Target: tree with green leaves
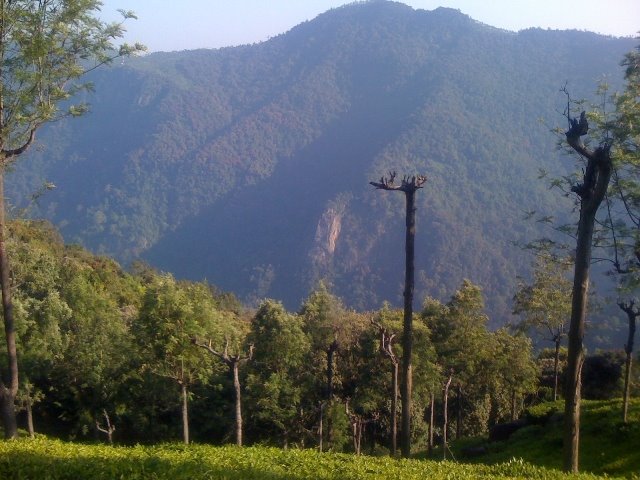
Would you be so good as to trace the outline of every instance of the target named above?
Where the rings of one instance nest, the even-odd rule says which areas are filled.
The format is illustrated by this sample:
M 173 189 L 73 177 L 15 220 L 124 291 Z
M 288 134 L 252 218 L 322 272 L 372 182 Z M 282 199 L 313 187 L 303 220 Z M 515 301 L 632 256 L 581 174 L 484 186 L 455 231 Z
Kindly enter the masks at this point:
M 318 357 L 324 357 L 324 394 L 320 404 L 320 415 L 321 433 L 324 420 L 324 411 L 331 411 L 331 406 L 334 402 L 336 374 L 336 357 L 341 347 L 348 343 L 353 332 L 352 327 L 345 319 L 347 312 L 339 298 L 332 294 L 324 283 L 320 282 L 318 286 L 304 302 L 300 314 L 303 319 L 303 327 L 311 342 L 311 355 Z M 333 444 L 333 425 L 329 416 L 327 431 L 328 444 Z M 322 450 L 323 434 L 319 433 L 320 442 Z
M 609 250 L 608 260 L 612 263 L 615 273 L 628 277 L 620 282 L 637 286 L 636 273 L 640 264 L 639 248 L 640 242 L 640 218 L 639 213 L 640 185 L 637 180 L 640 166 L 638 145 L 640 140 L 638 94 L 640 87 L 640 56 L 637 49 L 627 55 L 622 64 L 627 67 L 625 73 L 626 85 L 623 93 L 614 97 L 615 112 L 606 111 L 609 104 L 608 87 L 604 84 L 598 89 L 603 102 L 591 113 L 582 112 L 579 117 L 572 117 L 571 102 L 567 90 L 567 107 L 565 112 L 569 127 L 565 134 L 566 143 L 570 152 L 576 153 L 584 163 L 582 182 L 575 182 L 570 189 L 575 194 L 580 213 L 577 228 L 571 318 L 568 337 L 567 369 L 565 388 L 565 419 L 563 468 L 567 471 L 577 472 L 579 467 L 579 442 L 581 387 L 581 374 L 584 357 L 583 343 L 589 281 L 589 271 L 594 243 Z M 589 132 L 591 122 L 590 137 L 598 143 L 597 148 L 581 141 Z M 600 205 L 604 202 L 606 206 L 604 219 L 596 220 Z M 596 223 L 603 228 L 594 236 Z
M 86 111 L 86 105 L 73 102 L 73 97 L 90 86 L 80 78 L 88 71 L 108 62 L 118 56 L 131 54 L 144 48 L 138 44 L 132 47 L 124 45 L 115 51 L 111 42 L 124 34 L 122 24 L 107 24 L 96 18 L 101 4 L 98 0 L 0 0 L 0 278 L 8 364 L 6 373 L 0 381 L 0 398 L 5 438 L 14 438 L 17 434 L 14 404 L 19 385 L 18 362 L 13 301 L 11 297 L 11 275 L 4 234 L 5 229 L 4 176 L 6 171 L 34 142 L 36 131 L 44 124 L 65 116 L 78 116 Z M 126 19 L 134 16 L 129 12 L 122 12 Z
M 232 378 L 234 393 L 235 429 L 236 446 L 242 446 L 243 442 L 242 392 L 240 377 L 240 367 L 247 364 L 253 358 L 254 345 L 246 343 L 247 329 L 248 325 L 244 325 L 232 312 L 220 312 L 220 317 L 214 331 L 204 331 L 202 336 L 194 336 L 191 342 L 207 351 L 226 366 Z
M 619 216 L 616 223 L 610 218 L 611 231 L 614 250 L 613 261 L 614 269 L 620 276 L 618 289 L 621 296 L 630 296 L 637 290 L 640 282 L 640 187 L 640 118 L 640 45 L 627 54 L 622 64 L 625 68 L 626 87 L 624 91 L 615 98 L 616 116 L 614 123 L 603 125 L 612 130 L 615 143 L 613 190 L 623 206 L 622 221 Z M 626 423 L 631 385 L 631 375 L 636 327 L 636 322 L 639 312 L 634 299 L 618 301 L 618 306 L 627 316 L 628 329 L 626 342 L 624 348 L 626 354 L 625 369 L 625 382 L 623 396 L 623 419 Z M 615 237 L 616 228 L 619 234 Z
M 492 390 L 493 402 L 493 408 L 499 411 L 493 413 L 493 417 L 500 421 L 507 416 L 500 410 L 508 411 L 508 419 L 512 421 L 517 419 L 522 410 L 519 406 L 526 395 L 535 392 L 537 387 L 538 369 L 533 356 L 533 349 L 531 339 L 521 334 L 512 335 L 506 328 L 501 328 L 491 334 L 494 353 L 489 364 L 491 372 L 488 379 L 495 384 Z
M 559 362 L 561 345 L 566 335 L 566 330 L 571 310 L 571 283 L 566 274 L 570 264 L 552 256 L 548 252 L 537 255 L 534 264 L 533 281 L 529 284 L 520 281 L 514 299 L 514 306 L 513 313 L 521 316 L 521 321 L 514 326 L 517 330 L 527 332 L 536 331 L 542 334 L 545 339 L 553 342 L 555 349 L 553 376 L 553 401 L 557 400 L 558 392 Z
M 248 342 L 256 347 L 246 382 L 249 400 L 253 408 L 251 414 L 260 425 L 282 438 L 282 447 L 287 448 L 291 441 L 295 439 L 302 441 L 304 437 L 304 430 L 300 411 L 303 407 L 304 385 L 308 384 L 304 362 L 308 357 L 310 345 L 309 340 L 303 331 L 301 318 L 286 311 L 281 303 L 271 300 L 265 300 L 260 305 L 252 320 Z
M 211 375 L 211 358 L 192 342 L 194 337 L 201 337 L 207 332 L 215 331 L 217 320 L 216 306 L 207 285 L 179 283 L 175 281 L 171 275 L 158 275 L 146 288 L 138 320 L 134 329 L 137 341 L 143 353 L 144 367 L 158 376 L 167 379 L 180 387 L 181 412 L 184 444 L 190 443 L 188 406 L 190 387 L 197 382 L 206 382 Z
M 445 305 L 430 299 L 426 300 L 421 317 L 430 331 L 430 337 L 436 352 L 441 374 L 440 382 L 446 392 L 452 386 L 456 392 L 456 433 L 458 437 L 465 433 L 474 435 L 486 432 L 491 407 L 490 402 L 491 386 L 489 382 L 493 342 L 487 327 L 488 318 L 484 311 L 484 303 L 480 287 L 465 279 L 461 286 Z M 443 437 L 448 435 L 448 424 L 443 429 Z M 448 403 L 448 399 L 445 395 L 443 404 Z
M 576 195 L 579 206 L 579 217 L 577 226 L 571 313 L 568 335 L 568 343 L 567 366 L 565 382 L 564 437 L 564 471 L 577 472 L 579 461 L 579 438 L 581 391 L 581 373 L 584 356 L 583 340 L 585 331 L 590 273 L 596 216 L 607 192 L 612 173 L 611 140 L 605 137 L 596 149 L 586 145 L 581 139 L 589 132 L 589 121 L 584 110 L 579 117 L 571 117 L 570 103 L 568 100 L 566 115 L 568 122 L 568 129 L 565 133 L 566 141 L 570 149 L 577 153 L 586 163 L 581 182 L 571 186 L 571 191 Z
M 631 376 L 633 361 L 633 356 L 635 336 L 638 315 L 640 317 L 640 310 L 635 304 L 635 300 L 631 300 L 624 302 L 622 301 L 618 302 L 619 308 L 627 314 L 628 328 L 627 340 L 624 347 L 625 355 L 625 368 L 624 377 L 623 400 L 623 407 L 622 412 L 623 422 L 627 424 L 628 409 L 630 397 L 631 383 Z
M 379 350 L 382 355 L 388 359 L 391 364 L 392 369 L 391 406 L 391 444 L 390 453 L 392 457 L 396 457 L 397 447 L 397 416 L 398 386 L 399 358 L 394 347 L 398 333 L 388 324 L 391 314 L 388 303 L 384 303 L 382 310 L 378 314 L 379 319 L 373 318 L 371 321 L 379 336 Z

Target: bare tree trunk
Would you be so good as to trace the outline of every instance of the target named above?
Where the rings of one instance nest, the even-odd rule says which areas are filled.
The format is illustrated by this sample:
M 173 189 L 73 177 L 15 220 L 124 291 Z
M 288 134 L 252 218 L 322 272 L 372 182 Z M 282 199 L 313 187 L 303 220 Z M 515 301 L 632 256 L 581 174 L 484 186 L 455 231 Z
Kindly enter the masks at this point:
M 412 333 L 414 278 L 414 250 L 416 229 L 415 224 L 415 193 L 426 181 L 426 177 L 422 175 L 410 177 L 404 177 L 400 186 L 394 186 L 396 173 L 392 172 L 387 178 L 383 177 L 379 182 L 369 182 L 378 189 L 402 191 L 405 195 L 406 201 L 405 268 L 404 309 L 403 334 L 402 342 L 403 348 L 401 394 L 402 398 L 402 414 L 401 447 L 403 457 L 408 458 L 411 452 L 411 406 L 412 384 L 412 366 L 411 362 L 413 338 Z
M 235 399 L 235 412 L 236 434 L 236 442 L 237 446 L 242 446 L 243 442 L 243 422 L 242 418 L 241 397 L 241 386 L 239 378 L 239 362 L 235 361 L 232 366 L 233 374 L 233 379 Z
M 372 319 L 371 322 L 378 330 L 380 335 L 380 351 L 391 360 L 392 366 L 392 394 L 390 415 L 391 421 L 391 437 L 390 456 L 395 457 L 397 453 L 397 412 L 398 390 L 399 366 L 399 362 L 393 348 L 393 343 L 397 335 L 388 331 L 384 326 Z
M 32 403 L 31 392 L 27 392 L 26 404 L 27 422 L 27 427 L 30 439 L 35 437 L 32 407 L 33 407 Z
M 456 415 L 456 440 L 460 439 L 462 435 L 462 390 L 460 385 L 458 383 L 456 391 L 457 400 Z
M 358 418 L 357 422 L 356 443 L 356 455 L 361 455 L 361 446 L 363 427 L 364 423 L 361 418 Z
M 17 425 L 15 409 L 15 399 L 17 394 L 19 381 L 18 374 L 18 365 L 14 319 L 10 283 L 10 270 L 5 238 L 5 227 L 4 178 L 4 167 L 0 165 L 0 277 L 3 313 L 7 351 L 8 372 L 6 384 L 0 379 L 0 398 L 2 413 L 2 421 L 5 439 L 17 438 Z
M 402 343 L 403 347 L 403 372 L 401 389 L 402 399 L 402 414 L 401 447 L 403 458 L 409 458 L 411 451 L 411 407 L 412 385 L 412 365 L 411 360 L 413 339 L 412 330 L 414 284 L 414 254 L 415 232 L 415 190 L 407 190 L 406 195 L 406 243 L 405 250 L 406 254 L 405 271 L 404 314 Z
M 558 390 L 559 368 L 559 361 L 561 341 L 561 337 L 556 337 L 555 340 L 554 368 L 554 378 L 553 397 L 553 401 L 556 401 L 558 396 Z
M 334 365 L 334 359 L 335 353 L 338 348 L 338 343 L 335 339 L 330 345 L 327 350 L 327 383 L 326 390 L 327 394 L 326 399 L 327 401 L 331 402 L 333 397 L 333 387 Z
M 254 347 L 253 344 L 249 346 L 248 353 L 244 356 L 239 354 L 233 355 L 229 355 L 229 343 L 228 338 L 225 342 L 224 350 L 221 352 L 213 348 L 211 339 L 208 343 L 199 342 L 194 336 L 192 343 L 205 349 L 225 363 L 233 377 L 234 392 L 236 443 L 238 446 L 242 446 L 242 426 L 243 428 L 241 401 L 241 384 L 239 378 L 239 365 L 245 363 L 252 359 Z
M 434 443 L 434 415 L 435 399 L 435 395 L 432 391 L 430 394 L 430 414 L 428 432 L 428 453 L 430 457 L 433 451 Z
M 182 382 L 181 385 L 182 409 L 183 436 L 184 444 L 190 444 L 189 430 L 188 409 L 188 391 L 186 383 Z
M 319 452 L 323 452 L 323 428 L 324 406 L 325 406 L 324 402 L 320 402 L 320 411 L 319 426 L 318 430 L 319 444 Z
M 592 153 L 582 143 L 580 137 L 587 134 L 588 124 L 584 111 L 579 120 L 569 119 L 570 127 L 566 134 L 569 145 L 577 152 L 588 160 L 583 183 L 571 188 L 580 198 L 580 216 L 578 224 L 573 287 L 572 292 L 572 308 L 568 339 L 567 369 L 566 373 L 564 421 L 563 456 L 563 467 L 566 472 L 577 473 L 579 468 L 579 441 L 581 394 L 581 374 L 584 358 L 583 344 L 587 305 L 593 232 L 596 214 L 606 192 L 611 175 L 612 164 L 608 145 L 601 146 Z
M 618 306 L 627 314 L 628 322 L 628 337 L 625 346 L 625 351 L 626 357 L 625 366 L 623 398 L 623 422 L 627 424 L 628 408 L 630 397 L 631 376 L 632 364 L 632 359 L 634 347 L 634 340 L 636 328 L 636 321 L 639 314 L 640 316 L 640 310 L 635 307 L 635 302 L 632 300 L 626 303 L 618 302 Z
M 334 360 L 335 354 L 338 348 L 338 344 L 337 340 L 334 340 L 327 350 L 327 404 L 330 409 L 330 413 L 333 405 L 333 388 L 334 366 Z M 330 449 L 333 445 L 333 422 L 332 415 L 328 415 L 326 423 L 327 437 L 327 443 Z
M 442 441 L 443 455 L 443 459 L 446 460 L 446 453 L 448 446 L 447 432 L 448 428 L 448 397 L 449 389 L 452 379 L 452 375 L 450 375 L 447 381 L 444 386 L 443 393 L 443 424 Z
M 113 434 L 117 428 L 112 424 L 109 416 L 106 410 L 107 409 L 103 409 L 103 414 L 105 421 L 105 427 L 102 427 L 96 419 L 96 427 L 97 431 L 105 433 L 107 436 L 108 442 L 111 446 L 113 443 Z
M 396 456 L 397 452 L 397 411 L 398 389 L 398 380 L 399 366 L 397 362 L 393 363 L 392 384 L 392 391 L 391 416 L 391 456 Z
M 515 388 L 513 388 L 511 394 L 511 413 L 510 411 L 511 421 L 515 421 L 516 419 L 516 412 L 517 408 L 516 403 L 517 397 L 517 393 Z

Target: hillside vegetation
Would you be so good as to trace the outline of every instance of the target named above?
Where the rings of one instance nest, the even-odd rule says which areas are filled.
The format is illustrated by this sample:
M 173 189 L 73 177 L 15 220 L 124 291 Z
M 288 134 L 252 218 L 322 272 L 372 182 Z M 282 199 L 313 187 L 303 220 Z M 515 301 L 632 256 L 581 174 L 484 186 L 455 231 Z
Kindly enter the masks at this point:
M 604 478 L 587 474 L 569 475 L 528 464 L 517 460 L 492 466 L 413 460 L 396 460 L 385 457 L 379 458 L 328 453 L 322 454 L 312 450 L 284 450 L 262 447 L 239 448 L 235 447 L 217 447 L 194 445 L 187 447 L 176 445 L 117 447 L 76 444 L 44 439 L 0 442 L 0 477 L 9 480 L 37 478 L 51 480 L 89 478 L 97 480 L 125 479 L 188 480 L 213 479 L 236 480 L 364 480 L 401 479 L 405 480 L 484 479 L 541 479 L 551 480 Z
M 563 175 L 572 162 L 559 160 L 549 128 L 565 120 L 558 114 L 565 102 L 558 89 L 568 81 L 573 97 L 590 97 L 604 74 L 615 87 L 623 77 L 618 63 L 635 42 L 583 32 L 530 30 L 512 33 L 481 24 L 455 10 L 441 8 L 428 12 L 392 2 L 362 2 L 330 11 L 264 43 L 234 48 L 153 54 L 95 73 L 91 115 L 82 120 L 53 124 L 7 182 L 14 203 L 21 205 L 45 178 L 59 187 L 42 199 L 34 215 L 51 219 L 68 239 L 126 262 L 139 257 L 182 278 L 205 279 L 250 301 L 266 297 L 282 299 L 288 308 L 296 308 L 320 277 L 329 280 L 350 307 L 378 309 L 383 300 L 400 301 L 402 273 L 397 267 L 403 238 L 402 198 L 374 193 L 368 183 L 392 169 L 401 174 L 426 173 L 429 182 L 418 196 L 417 296 L 449 297 L 465 277 L 484 287 L 494 327 L 509 320 L 514 283 L 530 263 L 512 243 L 540 236 L 539 224 L 522 220 L 525 211 L 568 214 L 572 206 L 562 203 L 537 177 L 540 168 Z
M 614 476 L 625 476 L 631 478 L 639 478 L 640 471 L 640 403 L 638 399 L 632 401 L 628 424 L 624 424 L 621 419 L 621 399 L 605 401 L 583 401 L 581 427 L 580 458 L 581 471 Z M 490 464 L 501 463 L 513 458 L 519 458 L 534 465 L 561 470 L 562 464 L 560 453 L 562 446 L 562 413 L 564 406 L 563 402 L 546 403 L 530 408 L 525 416 L 531 424 L 515 433 L 507 441 L 492 443 L 481 442 L 488 450 L 487 454 L 463 460 Z M 463 449 L 473 445 L 478 445 L 478 441 L 462 441 L 458 448 Z

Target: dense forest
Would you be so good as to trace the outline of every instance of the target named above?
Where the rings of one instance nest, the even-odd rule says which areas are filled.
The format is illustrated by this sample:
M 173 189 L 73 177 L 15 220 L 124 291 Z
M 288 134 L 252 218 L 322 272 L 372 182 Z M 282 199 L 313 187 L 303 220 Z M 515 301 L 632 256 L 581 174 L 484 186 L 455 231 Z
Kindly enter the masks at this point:
M 493 328 L 511 321 L 511 298 L 519 275 L 526 275 L 531 260 L 512 244 L 537 237 L 540 225 L 522 218 L 532 209 L 561 217 L 571 210 L 537 178 L 540 168 L 561 176 L 572 169 L 571 162 L 559 158 L 549 129 L 563 123 L 564 96 L 558 91 L 567 81 L 575 98 L 592 98 L 598 81 L 604 77 L 615 87 L 621 84 L 620 60 L 634 45 L 633 40 L 606 37 L 586 32 L 531 29 L 515 33 L 492 28 L 451 9 L 417 10 L 394 2 L 365 2 L 334 9 L 264 43 L 231 48 L 163 53 L 128 59 L 92 73 L 91 115 L 80 121 L 72 119 L 48 126 L 24 162 L 17 165 L 7 188 L 17 209 L 47 180 L 58 187 L 40 198 L 32 217 L 50 219 L 68 239 L 127 264 L 140 258 L 181 278 L 206 279 L 255 306 L 262 297 L 278 298 L 294 311 L 320 278 L 329 282 L 350 308 L 378 309 L 384 300 L 401 303 L 402 272 L 396 268 L 403 231 L 400 197 L 375 195 L 367 183 L 390 170 L 428 175 L 428 182 L 418 200 L 416 264 L 418 295 L 447 299 L 466 278 L 483 287 Z
M 276 300 L 263 300 L 256 310 L 246 310 L 235 297 L 206 283 L 181 281 L 138 262 L 129 273 L 111 259 L 89 253 L 79 246 L 65 246 L 56 230 L 47 222 L 15 221 L 10 224 L 10 252 L 14 261 L 15 304 L 22 382 L 18 400 L 23 428 L 31 425 L 36 432 L 75 439 L 113 439 L 121 443 L 151 443 L 179 439 L 218 444 L 238 441 L 239 430 L 245 442 L 279 446 L 320 447 L 325 450 L 380 452 L 391 448 L 391 437 L 394 365 L 401 356 L 402 312 L 386 304 L 378 311 L 358 312 L 349 309 L 321 283 L 293 313 Z M 526 406 L 553 398 L 553 349 L 533 353 L 530 338 L 504 329 L 490 331 L 481 288 L 466 280 L 445 303 L 427 297 L 415 318 L 414 348 L 413 433 L 416 448 L 427 448 L 441 438 L 443 423 L 443 386 L 453 376 L 448 403 L 451 439 L 486 434 L 493 425 L 518 418 Z M 585 398 L 602 399 L 620 397 L 623 353 L 600 352 L 586 357 L 584 388 Z M 236 399 L 240 400 L 242 424 L 236 425 Z

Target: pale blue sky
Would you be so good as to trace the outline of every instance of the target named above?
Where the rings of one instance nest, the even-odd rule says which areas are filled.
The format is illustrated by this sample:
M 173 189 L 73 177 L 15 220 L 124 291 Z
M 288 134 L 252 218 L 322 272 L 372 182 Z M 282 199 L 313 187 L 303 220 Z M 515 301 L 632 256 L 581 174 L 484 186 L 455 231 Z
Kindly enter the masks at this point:
M 117 19 L 117 9 L 134 10 L 140 19 L 127 23 L 128 34 L 126 38 L 128 42 L 138 41 L 147 45 L 150 51 L 168 51 L 201 48 L 213 48 L 259 42 L 285 32 L 301 22 L 312 19 L 326 10 L 352 2 L 343 0 L 103 0 L 102 13 L 105 19 L 112 20 Z M 455 8 L 477 20 L 495 27 L 516 31 L 530 27 L 587 30 L 609 35 L 624 36 L 636 36 L 640 28 L 640 0 L 407 0 L 402 2 L 416 9 L 432 10 L 440 6 Z

